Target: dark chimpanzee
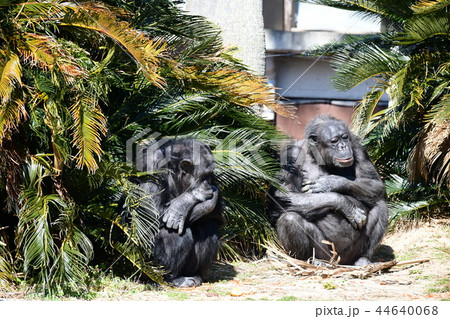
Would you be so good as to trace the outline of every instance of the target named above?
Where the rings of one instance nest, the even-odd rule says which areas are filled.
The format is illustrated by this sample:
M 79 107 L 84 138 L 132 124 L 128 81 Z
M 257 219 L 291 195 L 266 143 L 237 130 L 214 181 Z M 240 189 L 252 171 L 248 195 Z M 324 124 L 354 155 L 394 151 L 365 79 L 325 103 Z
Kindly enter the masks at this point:
M 330 246 L 321 242 L 325 240 L 334 243 L 336 251 L 340 257 L 340 264 L 369 265 L 369 259 L 380 242 L 387 228 L 388 212 L 385 188 L 367 153 L 356 136 L 351 133 L 345 123 L 328 115 L 321 115 L 311 121 L 305 131 L 305 139 L 292 142 L 283 149 L 280 157 L 283 168 L 279 177 L 287 192 L 276 190 L 273 193 L 271 216 L 275 224 L 279 240 L 289 254 L 298 259 L 306 260 L 314 254 L 317 259 L 331 259 Z
M 200 141 L 192 139 L 171 139 L 141 149 L 137 157 L 137 168 L 143 171 L 159 172 L 156 180 L 149 180 L 141 181 L 139 185 L 147 194 L 152 194 L 160 215 L 160 228 L 155 238 L 152 253 L 152 259 L 157 263 L 163 266 L 168 273 L 164 279 L 178 287 L 186 287 L 200 285 L 210 265 L 216 257 L 220 245 L 218 229 L 223 223 L 221 199 L 217 188 L 214 184 L 213 172 L 215 165 L 213 156 L 209 147 Z

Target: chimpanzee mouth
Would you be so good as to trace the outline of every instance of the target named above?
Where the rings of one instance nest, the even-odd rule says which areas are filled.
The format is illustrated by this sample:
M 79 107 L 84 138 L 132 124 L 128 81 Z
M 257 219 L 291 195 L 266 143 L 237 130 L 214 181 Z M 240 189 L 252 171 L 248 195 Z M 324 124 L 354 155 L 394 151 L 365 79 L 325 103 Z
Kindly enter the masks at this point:
M 349 166 L 353 164 L 354 158 L 352 157 L 348 158 L 335 158 L 337 162 L 344 166 Z

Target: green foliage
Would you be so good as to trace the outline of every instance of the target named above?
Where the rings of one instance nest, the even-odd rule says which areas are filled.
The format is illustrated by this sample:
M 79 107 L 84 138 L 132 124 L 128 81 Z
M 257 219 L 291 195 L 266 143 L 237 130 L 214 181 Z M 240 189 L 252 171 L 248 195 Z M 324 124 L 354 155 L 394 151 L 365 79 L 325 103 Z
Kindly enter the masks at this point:
M 0 226 L 0 285 L 23 277 L 26 284 L 34 285 L 37 291 L 51 296 L 70 295 L 88 296 L 91 284 L 92 265 L 128 276 L 137 272 L 155 282 L 160 282 L 164 271 L 148 261 L 153 238 L 159 227 L 158 214 L 151 196 L 144 193 L 129 180 L 139 174 L 127 159 L 127 143 L 141 134 L 144 140 L 151 133 L 166 137 L 193 136 L 211 145 L 217 163 L 216 177 L 223 194 L 225 214 L 229 222 L 223 232 L 224 245 L 223 256 L 236 259 L 261 254 L 261 244 L 274 237 L 265 210 L 265 194 L 270 185 L 277 186 L 273 177 L 277 169 L 274 157 L 280 136 L 272 126 L 258 116 L 252 107 L 264 104 L 282 113 L 287 113 L 274 102 L 271 90 L 264 78 L 254 75 L 223 46 L 218 29 L 203 18 L 181 13 L 169 0 L 85 2 L 45 1 L 0 1 L 0 195 L 8 204 L 9 212 L 0 212 L 0 216 L 8 216 L 6 227 L 15 230 L 15 238 L 3 239 L 4 229 Z M 129 224 L 124 222 L 123 210 L 130 212 Z
M 383 33 L 361 37 L 349 37 L 344 42 L 324 48 L 328 54 L 334 53 L 332 60 L 333 66 L 336 70 L 335 85 L 339 90 L 349 90 L 365 80 L 374 79 L 375 83 L 371 90 L 365 95 L 357 106 L 352 125 L 358 134 L 366 138 L 370 153 L 387 182 L 392 218 L 400 216 L 419 216 L 421 212 L 445 214 L 448 209 L 448 191 L 450 184 L 450 121 L 449 94 L 450 87 L 448 46 L 450 42 L 449 0 L 374 1 L 370 0 L 344 1 L 320 0 L 302 1 L 347 9 L 366 14 L 383 22 Z M 389 106 L 381 111 L 374 111 L 383 94 L 388 94 L 390 98 Z

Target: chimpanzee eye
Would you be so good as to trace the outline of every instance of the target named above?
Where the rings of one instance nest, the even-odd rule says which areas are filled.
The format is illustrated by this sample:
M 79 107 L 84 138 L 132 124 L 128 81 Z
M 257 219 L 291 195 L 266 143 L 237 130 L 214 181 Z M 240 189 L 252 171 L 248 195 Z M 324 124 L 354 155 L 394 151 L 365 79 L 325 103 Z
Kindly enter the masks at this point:
M 332 144 L 333 143 L 337 143 L 338 141 L 338 139 L 339 138 L 335 137 L 330 140 Z
M 348 134 L 343 134 L 342 137 L 344 139 L 348 139 Z

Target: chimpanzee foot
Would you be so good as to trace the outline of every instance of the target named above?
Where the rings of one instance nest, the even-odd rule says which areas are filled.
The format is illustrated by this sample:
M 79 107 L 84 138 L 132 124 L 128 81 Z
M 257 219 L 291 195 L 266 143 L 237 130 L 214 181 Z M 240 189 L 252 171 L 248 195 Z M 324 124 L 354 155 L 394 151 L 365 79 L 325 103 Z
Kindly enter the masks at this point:
M 182 276 L 182 277 L 175 278 L 172 282 L 176 287 L 180 288 L 184 288 L 191 287 L 200 286 L 202 282 L 201 278 L 199 276 L 187 277 Z
M 371 264 L 371 261 L 366 257 L 360 257 L 354 264 L 354 266 L 358 266 L 361 267 Z

